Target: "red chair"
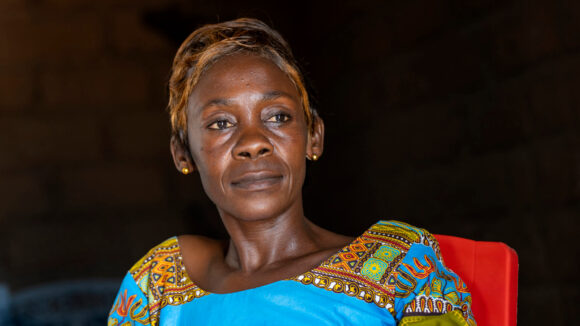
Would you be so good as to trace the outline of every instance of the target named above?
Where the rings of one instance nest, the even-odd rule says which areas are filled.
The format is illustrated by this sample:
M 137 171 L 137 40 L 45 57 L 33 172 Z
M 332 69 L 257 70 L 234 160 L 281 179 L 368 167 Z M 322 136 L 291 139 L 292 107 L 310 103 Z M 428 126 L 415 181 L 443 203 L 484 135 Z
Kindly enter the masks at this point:
M 445 265 L 458 274 L 467 285 L 472 295 L 472 311 L 479 326 L 515 326 L 517 314 L 518 258 L 515 250 L 500 242 L 491 242 L 477 241 L 446 235 L 434 235 L 438 241 Z

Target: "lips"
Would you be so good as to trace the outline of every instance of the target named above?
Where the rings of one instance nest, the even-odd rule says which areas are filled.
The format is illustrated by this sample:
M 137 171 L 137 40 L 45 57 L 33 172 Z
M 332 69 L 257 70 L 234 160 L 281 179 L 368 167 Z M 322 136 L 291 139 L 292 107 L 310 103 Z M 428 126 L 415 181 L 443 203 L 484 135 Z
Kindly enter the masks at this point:
M 255 191 L 266 190 L 273 187 L 279 185 L 283 177 L 282 174 L 276 172 L 270 171 L 255 171 L 253 172 L 247 172 L 238 177 L 234 178 L 234 179 L 231 183 L 233 187 L 245 190 Z

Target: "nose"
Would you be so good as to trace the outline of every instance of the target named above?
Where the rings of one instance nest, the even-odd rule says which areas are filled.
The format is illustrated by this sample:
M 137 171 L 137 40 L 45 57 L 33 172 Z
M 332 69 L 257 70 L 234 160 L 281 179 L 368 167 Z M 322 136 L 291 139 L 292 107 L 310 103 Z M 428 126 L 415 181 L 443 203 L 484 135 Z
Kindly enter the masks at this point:
M 271 143 L 264 133 L 258 128 L 250 128 L 242 131 L 240 135 L 237 143 L 233 150 L 233 155 L 235 159 L 255 159 L 266 156 L 270 155 L 273 151 L 273 147 Z

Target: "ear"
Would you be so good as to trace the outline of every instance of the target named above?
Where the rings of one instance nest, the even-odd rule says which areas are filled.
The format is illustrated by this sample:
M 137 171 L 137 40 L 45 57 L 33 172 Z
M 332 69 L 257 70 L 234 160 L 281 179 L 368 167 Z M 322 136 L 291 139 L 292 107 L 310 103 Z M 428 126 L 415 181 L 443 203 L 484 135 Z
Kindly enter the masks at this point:
M 314 116 L 313 125 L 313 129 L 309 130 L 309 134 L 307 148 L 307 157 L 310 158 L 314 155 L 318 157 L 322 156 L 324 144 L 324 123 L 322 119 L 318 116 Z
M 170 147 L 175 166 L 178 171 L 185 174 L 193 172 L 196 168 L 191 156 L 189 150 L 181 140 L 176 135 L 172 135 L 170 142 Z M 187 173 L 183 173 L 184 169 L 186 169 L 189 171 Z

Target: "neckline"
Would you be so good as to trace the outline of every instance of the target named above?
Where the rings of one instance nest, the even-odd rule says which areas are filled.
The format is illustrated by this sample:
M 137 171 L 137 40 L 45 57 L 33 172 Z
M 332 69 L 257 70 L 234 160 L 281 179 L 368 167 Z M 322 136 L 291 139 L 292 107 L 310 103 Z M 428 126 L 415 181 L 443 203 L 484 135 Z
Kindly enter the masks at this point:
M 296 275 L 269 283 L 237 291 L 222 293 L 213 292 L 203 289 L 199 285 L 192 281 L 186 269 L 183 259 L 181 247 L 179 240 L 177 236 L 174 237 L 177 244 L 177 250 L 178 260 L 179 260 L 186 279 L 186 283 L 189 283 L 195 286 L 199 290 L 203 292 L 207 295 L 209 294 L 216 295 L 231 295 L 254 291 L 268 287 L 284 281 L 290 281 L 297 278 L 302 275 L 306 273 L 311 272 L 315 270 L 320 267 L 324 263 L 330 259 L 336 256 L 352 245 L 362 237 L 368 230 L 367 229 L 360 235 L 356 237 L 350 242 L 329 256 L 320 261 L 318 264 L 311 268 Z

